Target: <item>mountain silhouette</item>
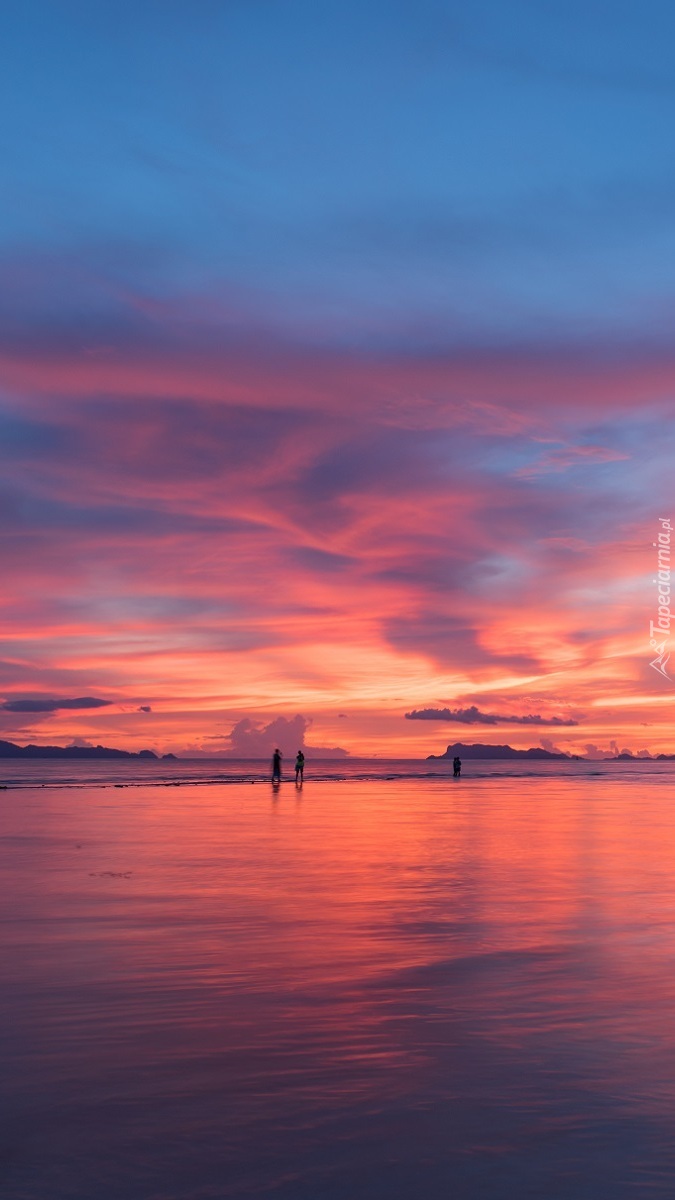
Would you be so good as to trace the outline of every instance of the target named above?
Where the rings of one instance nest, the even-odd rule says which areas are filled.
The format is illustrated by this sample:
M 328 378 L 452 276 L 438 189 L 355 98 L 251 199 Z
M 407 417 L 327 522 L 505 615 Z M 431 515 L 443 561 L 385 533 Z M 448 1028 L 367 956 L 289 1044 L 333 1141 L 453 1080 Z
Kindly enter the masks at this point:
M 90 747 L 71 746 L 65 747 L 28 745 L 23 747 L 8 741 L 0 740 L 0 758 L 56 758 L 79 759 L 132 759 L 157 760 L 161 758 L 154 751 L 145 749 L 138 752 L 133 752 L 100 746 Z M 161 756 L 162 760 L 175 760 L 176 756 L 170 753 Z

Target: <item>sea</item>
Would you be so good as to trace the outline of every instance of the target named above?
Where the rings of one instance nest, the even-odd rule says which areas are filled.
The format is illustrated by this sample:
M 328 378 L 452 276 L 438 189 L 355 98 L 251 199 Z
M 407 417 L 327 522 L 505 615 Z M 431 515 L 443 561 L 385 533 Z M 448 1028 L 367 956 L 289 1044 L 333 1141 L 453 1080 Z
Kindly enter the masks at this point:
M 452 763 L 440 761 L 349 760 L 309 762 L 301 789 L 289 777 L 273 788 L 267 762 L 2 760 L 0 801 L 0 1194 L 4 1200 L 422 1200 L 480 1200 L 672 1197 L 675 1190 L 675 762 L 464 760 L 462 779 L 452 779 Z
M 231 784 L 241 782 L 265 783 L 271 779 L 271 761 L 209 758 L 165 760 L 128 758 L 124 759 L 0 759 L 0 785 L 11 788 L 32 787 L 146 786 L 152 784 L 158 786 Z M 675 761 L 637 758 L 629 762 L 615 759 L 597 760 L 465 759 L 462 764 L 462 777 L 483 778 L 581 778 L 590 777 L 675 780 Z M 373 781 L 385 779 L 420 779 L 444 781 L 454 773 L 452 759 L 422 759 L 346 758 L 313 760 L 308 755 L 304 777 L 317 781 Z M 293 758 L 283 767 L 286 780 L 294 781 Z

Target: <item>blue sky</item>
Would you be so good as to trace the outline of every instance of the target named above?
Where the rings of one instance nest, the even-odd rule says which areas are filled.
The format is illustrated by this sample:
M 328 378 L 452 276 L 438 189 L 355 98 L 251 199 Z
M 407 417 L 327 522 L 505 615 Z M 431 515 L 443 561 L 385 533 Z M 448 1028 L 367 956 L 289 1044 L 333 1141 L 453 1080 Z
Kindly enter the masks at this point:
M 5 187 L 0 207 L 3 256 L 53 265 L 25 302 L 35 310 L 64 303 L 83 310 L 114 305 L 126 287 L 166 300 L 196 292 L 209 296 L 218 314 L 233 309 L 297 336 L 380 342 L 387 338 L 449 342 L 661 335 L 667 331 L 675 260 L 672 135 L 675 76 L 671 52 L 675 15 L 666 4 L 402 3 L 145 3 L 6 4 L 2 16 Z

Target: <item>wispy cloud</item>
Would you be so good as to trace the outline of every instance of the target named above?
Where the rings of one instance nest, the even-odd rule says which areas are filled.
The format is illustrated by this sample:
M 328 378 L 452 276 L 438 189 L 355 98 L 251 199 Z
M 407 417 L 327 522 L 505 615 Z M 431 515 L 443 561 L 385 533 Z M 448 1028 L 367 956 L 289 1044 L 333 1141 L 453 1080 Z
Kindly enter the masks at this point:
M 532 464 L 518 468 L 513 474 L 518 478 L 532 478 L 550 473 L 560 473 L 574 467 L 623 461 L 629 460 L 629 454 L 617 449 L 595 445 L 584 445 L 580 446 L 569 446 L 551 451 Z

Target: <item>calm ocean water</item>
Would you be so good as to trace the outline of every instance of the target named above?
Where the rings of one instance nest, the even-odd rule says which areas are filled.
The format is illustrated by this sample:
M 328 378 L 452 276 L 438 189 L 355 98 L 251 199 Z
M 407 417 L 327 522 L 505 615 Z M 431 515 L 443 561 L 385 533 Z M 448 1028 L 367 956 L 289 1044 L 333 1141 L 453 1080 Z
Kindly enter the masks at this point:
M 233 779 L 177 788 L 158 784 L 168 765 L 28 763 L 5 764 L 4 780 L 14 785 L 0 795 L 0 865 L 3 899 L 0 1004 L 3 1071 L 0 1193 L 4 1200 L 215 1200 L 228 1197 L 273 1197 L 282 1200 L 371 1200 L 642 1197 L 675 1194 L 675 775 L 672 764 L 549 764 L 467 763 L 460 783 L 440 775 L 441 764 L 323 764 L 325 779 L 309 778 L 302 791 Z M 170 764 L 174 783 L 234 771 L 248 777 L 246 764 Z
M 66 787 L 127 785 L 135 787 L 149 783 L 169 785 L 180 783 L 205 784 L 245 782 L 266 782 L 270 778 L 271 764 L 260 760 L 184 759 L 168 762 L 148 760 L 25 760 L 0 759 L 0 784 L 11 787 L 54 786 Z M 604 761 L 465 760 L 462 768 L 464 777 L 485 778 L 506 776 L 511 777 L 583 778 L 594 777 L 642 779 L 658 776 L 666 780 L 675 780 L 675 762 L 639 759 L 632 762 Z M 305 778 L 336 781 L 420 778 L 446 780 L 452 773 L 452 760 L 337 759 L 331 760 L 307 759 Z M 286 781 L 293 780 L 293 758 L 283 765 Z

